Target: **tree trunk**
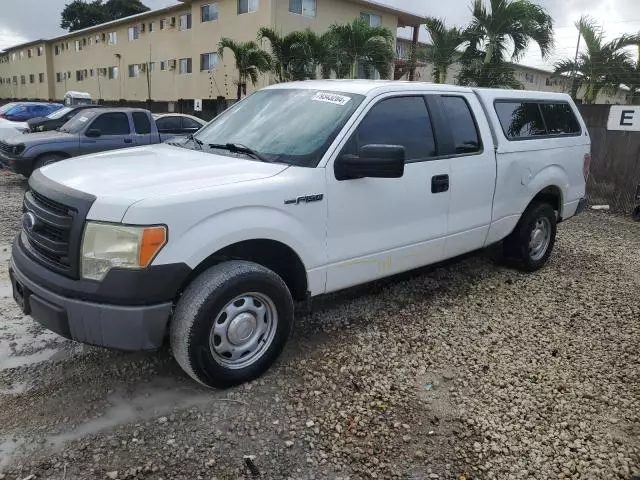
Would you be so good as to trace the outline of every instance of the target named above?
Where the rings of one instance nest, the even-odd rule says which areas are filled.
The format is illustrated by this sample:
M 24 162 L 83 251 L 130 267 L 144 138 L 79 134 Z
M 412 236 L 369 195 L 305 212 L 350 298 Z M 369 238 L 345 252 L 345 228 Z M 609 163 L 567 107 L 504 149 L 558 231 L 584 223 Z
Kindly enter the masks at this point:
M 485 66 L 490 64 L 492 60 L 493 54 L 493 44 L 492 39 L 489 39 L 489 41 L 487 47 L 485 56 L 484 63 Z
M 242 92 L 242 85 L 243 79 L 242 75 L 240 75 L 238 80 L 237 89 L 237 99 L 238 101 L 241 100 Z

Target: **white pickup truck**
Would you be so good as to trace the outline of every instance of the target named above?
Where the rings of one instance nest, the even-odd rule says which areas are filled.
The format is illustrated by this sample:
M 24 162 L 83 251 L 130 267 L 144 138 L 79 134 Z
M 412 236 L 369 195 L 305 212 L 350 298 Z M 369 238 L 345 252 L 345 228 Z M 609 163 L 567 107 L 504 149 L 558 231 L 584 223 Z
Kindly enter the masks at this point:
M 590 163 L 590 137 L 577 109 L 568 95 L 538 92 L 475 89 L 422 83 L 328 80 L 274 85 L 252 94 L 180 144 L 147 146 L 74 158 L 36 170 L 24 199 L 23 227 L 14 244 L 9 268 L 16 300 L 25 312 L 49 329 L 80 342 L 127 350 L 156 349 L 169 337 L 174 356 L 186 372 L 201 384 L 223 388 L 257 377 L 273 363 L 291 333 L 295 302 L 450 258 L 503 241 L 506 254 L 530 272 L 545 265 L 553 249 L 557 224 L 584 209 L 585 182 Z

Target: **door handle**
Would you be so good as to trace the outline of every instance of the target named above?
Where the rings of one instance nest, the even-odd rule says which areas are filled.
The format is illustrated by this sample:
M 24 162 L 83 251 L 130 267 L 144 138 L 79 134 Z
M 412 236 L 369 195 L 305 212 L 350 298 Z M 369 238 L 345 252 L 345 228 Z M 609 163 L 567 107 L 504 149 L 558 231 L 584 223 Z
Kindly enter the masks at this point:
M 431 189 L 432 193 L 440 193 L 448 191 L 449 187 L 449 177 L 448 173 L 443 175 L 437 175 L 432 177 L 431 182 Z
M 131 142 L 132 144 L 132 139 L 124 139 L 124 143 L 130 144 Z

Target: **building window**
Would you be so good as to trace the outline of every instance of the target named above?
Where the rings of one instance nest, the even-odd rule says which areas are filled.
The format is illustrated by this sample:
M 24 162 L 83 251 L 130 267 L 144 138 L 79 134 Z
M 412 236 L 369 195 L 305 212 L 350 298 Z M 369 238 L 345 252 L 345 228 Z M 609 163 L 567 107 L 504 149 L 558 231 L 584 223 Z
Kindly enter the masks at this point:
M 149 33 L 151 33 L 155 31 L 155 23 L 157 22 L 150 22 L 148 25 L 148 29 Z
M 161 61 L 160 64 L 160 70 L 163 71 L 167 70 L 167 66 L 168 62 L 166 61 Z
M 30 84 L 34 84 L 35 82 L 35 76 L 34 74 L 30 74 L 29 77 L 29 82 Z
M 19 57 L 20 59 L 24 59 L 24 51 L 20 51 L 19 53 Z
M 87 45 L 87 39 L 86 37 L 82 39 L 82 45 L 85 46 Z
M 117 79 L 118 77 L 118 67 L 109 67 L 108 72 L 108 78 L 111 79 Z
M 179 18 L 179 30 L 182 31 L 186 30 L 191 29 L 192 25 L 192 16 L 189 12 L 188 14 L 181 15 Z
M 75 51 L 78 52 L 82 50 L 82 45 L 80 41 L 78 40 L 76 40 L 75 43 Z
M 13 76 L 13 84 L 16 85 L 17 85 L 18 81 L 18 77 L 17 76 Z
M 130 78 L 137 77 L 139 76 L 139 65 L 137 64 L 133 64 L 135 65 L 129 65 L 128 68 L 128 74 Z
M 20 83 L 21 85 L 25 85 L 26 83 L 26 79 L 25 75 L 21 75 L 20 78 Z
M 44 73 L 40 73 L 39 76 L 39 83 L 44 83 L 45 79 L 45 75 Z
M 11 60 L 13 63 L 16 59 L 16 54 L 14 53 L 13 52 L 11 56 Z
M 289 12 L 309 17 L 315 17 L 316 13 L 316 0 L 289 0 Z
M 28 49 L 27 52 L 27 56 L 28 58 L 32 58 L 32 49 Z
M 76 73 L 76 81 L 80 82 L 84 80 L 84 72 L 81 70 L 77 70 Z
M 130 27 L 128 29 L 128 35 L 129 41 L 133 41 L 138 39 L 139 37 L 139 29 L 138 25 L 134 25 L 136 26 Z
M 38 56 L 42 56 L 44 52 L 44 48 L 42 46 L 38 46 L 40 47 L 37 47 L 37 54 Z
M 159 26 L 160 30 L 164 30 L 166 27 L 166 19 L 161 19 L 160 22 Z
M 148 65 L 148 69 L 149 73 L 155 72 L 156 68 L 156 63 L 154 62 L 149 62 Z
M 96 35 L 94 41 L 95 44 L 99 44 L 100 42 L 100 35 Z
M 58 72 L 56 74 L 56 82 L 58 83 L 62 82 L 62 73 Z
M 116 45 L 117 43 L 117 33 L 115 32 L 109 32 L 108 35 L 108 45 Z
M 212 4 L 203 5 L 201 8 L 201 22 L 207 22 L 219 19 L 218 18 L 218 3 L 210 3 Z
M 190 58 L 183 58 L 179 60 L 179 74 L 188 74 L 192 73 L 192 59 Z
M 208 71 L 213 70 L 217 66 L 218 62 L 218 57 L 217 53 L 205 53 L 200 55 L 200 71 Z
M 257 11 L 259 7 L 258 0 L 238 0 L 238 14 L 243 14 Z
M 366 22 L 370 27 L 380 26 L 382 22 L 381 21 L 381 16 L 365 12 L 361 12 L 360 14 L 360 18 Z

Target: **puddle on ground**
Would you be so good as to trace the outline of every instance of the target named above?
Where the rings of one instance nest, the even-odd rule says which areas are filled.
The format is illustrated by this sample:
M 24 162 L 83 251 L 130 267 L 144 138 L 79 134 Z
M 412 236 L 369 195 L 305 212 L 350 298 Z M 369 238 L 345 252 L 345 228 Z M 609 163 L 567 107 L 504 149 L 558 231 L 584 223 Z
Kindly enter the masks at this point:
M 17 382 L 6 388 L 0 388 L 0 395 L 19 395 L 24 393 L 28 391 L 31 387 L 28 382 Z
M 67 357 L 70 353 L 62 348 L 72 343 L 56 334 L 40 327 L 29 317 L 22 316 L 17 309 L 12 317 L 13 309 L 0 312 L 0 371 L 34 364 L 50 360 L 58 359 Z
M 23 437 L 5 436 L 0 436 L 0 468 L 8 465 L 11 459 L 17 452 L 25 443 L 25 439 Z
M 137 388 L 132 394 L 118 391 L 106 398 L 110 405 L 99 418 L 91 419 L 79 425 L 71 431 L 45 437 L 44 445 L 58 451 L 64 447 L 66 443 L 116 428 L 122 425 L 154 419 L 194 407 L 204 406 L 211 403 L 219 403 L 218 411 L 221 417 L 226 417 L 230 413 L 246 407 L 242 402 L 226 399 L 226 393 L 221 391 L 211 391 L 183 385 L 171 378 L 164 378 Z M 43 444 L 31 441 L 28 445 L 25 438 L 12 436 L 0 437 L 0 467 L 5 466 L 16 457 L 36 449 L 42 449 Z
M 147 420 L 169 414 L 174 411 L 205 405 L 216 401 L 217 394 L 212 391 L 208 392 L 191 387 L 181 387 L 173 380 L 165 379 L 139 390 L 133 396 L 116 393 L 107 398 L 110 406 L 99 418 L 90 420 L 78 426 L 72 431 L 49 437 L 48 442 L 53 448 L 58 449 L 66 443 L 122 425 Z M 238 402 L 229 402 L 222 400 L 224 404 L 221 408 L 244 408 L 244 405 Z
M 12 298 L 12 289 L 11 285 L 0 285 L 0 298 Z

